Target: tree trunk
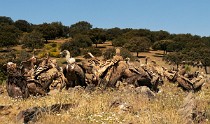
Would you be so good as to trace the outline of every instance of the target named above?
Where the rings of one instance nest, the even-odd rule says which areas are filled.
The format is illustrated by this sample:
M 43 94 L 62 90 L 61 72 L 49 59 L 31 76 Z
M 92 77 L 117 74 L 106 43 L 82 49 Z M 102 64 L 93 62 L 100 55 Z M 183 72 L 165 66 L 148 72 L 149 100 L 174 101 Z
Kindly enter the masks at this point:
M 96 42 L 96 49 L 98 47 Z
M 139 53 L 140 52 L 137 52 L 137 58 Z

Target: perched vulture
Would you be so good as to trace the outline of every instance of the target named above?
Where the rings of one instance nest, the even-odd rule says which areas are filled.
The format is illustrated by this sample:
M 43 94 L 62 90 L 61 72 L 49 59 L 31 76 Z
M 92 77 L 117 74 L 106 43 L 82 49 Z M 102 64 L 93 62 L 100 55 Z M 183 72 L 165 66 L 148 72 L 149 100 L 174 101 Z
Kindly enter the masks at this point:
M 8 62 L 7 65 L 7 71 L 8 77 L 6 83 L 6 88 L 9 96 L 15 98 L 28 98 L 29 96 L 29 92 L 28 90 L 26 78 L 22 75 L 21 71 L 22 70 L 18 68 L 16 64 L 12 62 Z
M 74 87 L 80 85 L 80 86 L 84 86 L 86 87 L 87 85 L 85 81 L 85 70 L 81 65 L 77 64 L 75 58 L 71 58 L 70 56 L 70 52 L 67 50 L 65 50 L 61 52 L 61 55 L 65 55 L 66 60 L 67 64 L 63 67 L 63 73 L 67 80 L 66 87 L 67 90 L 70 87 Z

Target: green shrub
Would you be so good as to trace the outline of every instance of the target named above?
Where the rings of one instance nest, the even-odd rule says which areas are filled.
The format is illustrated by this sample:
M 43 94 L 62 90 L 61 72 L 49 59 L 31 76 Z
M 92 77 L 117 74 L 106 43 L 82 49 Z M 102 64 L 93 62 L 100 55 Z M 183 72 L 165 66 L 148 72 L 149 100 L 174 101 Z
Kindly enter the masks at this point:
M 75 43 L 70 41 L 67 41 L 63 43 L 60 47 L 61 51 L 66 50 L 70 51 L 72 57 L 73 56 L 77 56 L 81 54 L 81 50 L 80 49 Z
M 185 69 L 188 73 L 189 71 L 190 73 L 191 69 L 189 65 L 185 65 Z
M 136 59 L 136 57 L 134 57 L 130 51 L 124 48 L 121 48 L 121 57 L 122 55 L 123 59 L 128 58 L 130 58 L 131 62 L 132 61 Z
M 110 48 L 106 49 L 106 50 L 103 54 L 104 59 L 111 59 L 115 54 L 115 48 Z
M 19 54 L 18 62 L 19 60 L 19 62 L 24 61 L 32 56 L 32 53 L 26 52 L 25 50 L 21 50 Z
M 112 42 L 113 46 L 117 47 L 121 47 L 128 41 L 124 38 L 122 37 L 118 37 L 114 39 L 113 40 Z
M 60 53 L 58 52 L 50 52 L 49 55 L 51 57 L 60 57 Z
M 58 44 L 54 43 L 49 44 L 54 48 L 58 46 L 56 45 Z
M 48 53 L 44 50 L 40 52 L 39 53 L 37 56 L 39 58 L 41 58 L 46 57 L 46 53 Z
M 0 61 L 0 86 L 6 79 L 6 67 L 2 65 L 6 64 L 6 62 L 4 61 Z
M 45 49 L 48 50 L 52 49 L 52 46 L 49 44 L 45 44 Z
M 52 52 L 57 52 L 57 49 L 55 48 L 53 48 L 49 51 Z
M 86 49 L 81 52 L 85 55 L 87 55 L 88 52 L 92 53 L 93 55 L 97 57 L 102 56 L 102 51 L 99 49 L 94 47 L 90 47 Z
M 114 48 L 110 48 L 106 50 L 103 54 L 104 59 L 111 59 L 116 53 L 116 49 Z M 129 57 L 131 61 L 135 60 L 135 57 L 133 56 L 131 52 L 124 48 L 121 48 L 121 52 L 120 53 L 123 58 L 124 59 L 128 57 L 128 59 Z

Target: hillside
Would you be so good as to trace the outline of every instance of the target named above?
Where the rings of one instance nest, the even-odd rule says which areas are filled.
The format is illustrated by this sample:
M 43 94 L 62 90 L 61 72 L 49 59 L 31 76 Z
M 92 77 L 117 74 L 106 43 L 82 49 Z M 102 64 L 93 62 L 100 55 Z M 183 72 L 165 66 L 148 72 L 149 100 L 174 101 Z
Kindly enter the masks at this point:
M 188 92 L 184 91 L 179 87 L 177 87 L 177 84 L 165 81 L 163 86 L 159 86 L 160 90 L 157 94 L 141 93 L 141 88 L 136 88 L 129 86 L 121 87 L 118 89 L 108 89 L 104 91 L 97 87 L 94 92 L 90 89 L 85 90 L 80 87 L 72 88 L 67 91 L 63 90 L 62 92 L 55 91 L 51 91 L 48 96 L 42 97 L 31 97 L 25 100 L 17 99 L 12 99 L 7 95 L 5 85 L 1 86 L 0 90 L 3 89 L 3 92 L 0 96 L 0 115 L 1 123 L 4 124 L 22 123 L 17 116 L 20 111 L 30 108 L 39 106 L 40 107 L 48 106 L 56 104 L 70 104 L 71 106 L 67 110 L 63 110 L 59 112 L 55 112 L 49 111 L 45 112 L 41 112 L 41 116 L 38 116 L 38 119 L 35 119 L 36 123 L 57 124 L 59 123 L 64 124 L 74 123 L 77 124 L 103 124 L 101 123 L 110 124 L 116 124 L 120 123 L 125 124 L 158 124 L 166 123 L 173 124 L 179 124 L 187 121 L 180 115 L 179 111 L 184 102 L 184 98 L 188 95 Z M 207 86 L 203 87 L 202 90 L 193 94 L 196 104 L 195 123 L 209 123 L 210 115 L 210 92 Z M 161 56 L 164 51 L 152 51 L 148 52 L 140 53 L 140 56 L 144 57 L 148 57 L 152 60 L 156 61 L 158 65 L 163 66 L 168 68 L 172 68 L 172 65 L 169 65 L 162 60 Z M 104 50 L 108 48 L 112 47 L 110 42 L 106 42 L 105 44 L 99 44 L 99 49 Z M 146 58 L 140 58 L 143 64 Z M 50 41 L 59 43 L 64 41 Z M 79 56 L 78 59 L 82 59 L 82 56 Z M 57 61 L 62 61 L 59 57 Z M 197 70 L 197 68 L 192 68 L 192 70 Z M 7 107 L 5 108 L 1 107 L 2 105 Z

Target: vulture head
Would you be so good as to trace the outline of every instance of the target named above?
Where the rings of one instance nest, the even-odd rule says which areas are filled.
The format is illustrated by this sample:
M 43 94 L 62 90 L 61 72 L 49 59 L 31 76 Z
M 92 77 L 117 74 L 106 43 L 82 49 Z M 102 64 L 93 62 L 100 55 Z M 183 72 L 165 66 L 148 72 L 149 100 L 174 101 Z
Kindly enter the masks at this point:
M 7 69 L 7 73 L 9 74 L 13 74 L 13 73 L 17 72 L 17 65 L 16 64 L 12 62 L 8 62 L 6 65 Z
M 70 59 L 70 52 L 67 50 L 62 50 L 64 51 L 60 52 L 60 54 L 62 57 L 66 56 L 64 57 L 69 57 Z
M 130 58 L 128 57 L 126 58 L 125 59 L 126 63 L 129 64 L 130 62 Z
M 74 69 L 76 60 L 74 59 L 76 58 L 69 58 L 67 61 L 67 62 L 71 69 Z

